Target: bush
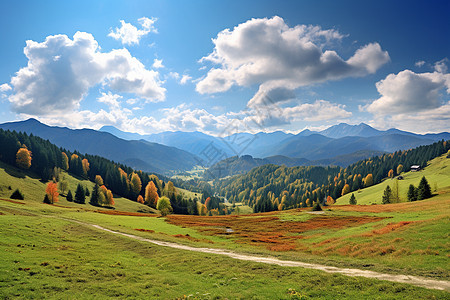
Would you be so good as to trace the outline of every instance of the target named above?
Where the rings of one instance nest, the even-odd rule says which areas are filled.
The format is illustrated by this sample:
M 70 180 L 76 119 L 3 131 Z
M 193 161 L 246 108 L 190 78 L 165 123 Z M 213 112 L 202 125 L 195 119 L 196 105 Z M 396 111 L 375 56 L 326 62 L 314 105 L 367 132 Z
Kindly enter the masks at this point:
M 312 211 L 322 211 L 322 209 L 319 202 L 316 202 L 312 209 Z
M 18 189 L 16 189 L 11 195 L 10 197 L 11 199 L 24 200 L 24 196 L 22 192 Z
M 52 204 L 47 194 L 45 194 L 43 202 L 47 204 Z

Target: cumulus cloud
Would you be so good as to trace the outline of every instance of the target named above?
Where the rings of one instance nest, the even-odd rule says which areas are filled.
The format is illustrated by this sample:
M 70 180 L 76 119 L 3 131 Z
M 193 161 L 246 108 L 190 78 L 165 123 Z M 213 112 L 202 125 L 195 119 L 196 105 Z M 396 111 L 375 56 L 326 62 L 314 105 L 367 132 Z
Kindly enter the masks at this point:
M 417 61 L 415 64 L 416 67 L 423 67 L 421 66 L 425 65 L 425 61 L 421 60 L 422 61 Z
M 156 69 L 161 68 L 165 67 L 164 66 L 162 62 L 162 59 L 154 59 L 154 63 L 153 63 L 152 67 Z
M 120 28 L 115 27 L 115 30 L 111 30 L 108 35 L 116 40 L 120 40 L 122 44 L 131 45 L 135 44 L 139 44 L 140 39 L 151 32 L 157 33 L 157 31 L 153 24 L 158 20 L 155 18 L 148 19 L 150 18 L 142 17 L 144 18 L 137 19 L 141 26 L 141 30 L 129 23 L 127 23 L 123 20 L 120 20 L 121 26 Z
M 149 101 L 164 101 L 166 91 L 159 79 L 159 73 L 153 70 L 147 70 L 141 62 L 130 54 L 127 49 L 120 49 L 109 52 L 101 52 L 97 42 L 91 34 L 83 32 L 76 32 L 72 40 L 65 35 L 48 36 L 44 42 L 27 41 L 24 52 L 28 60 L 27 66 L 19 70 L 11 80 L 11 84 L 14 88 L 14 93 L 8 97 L 15 112 L 36 115 L 44 115 L 54 112 L 65 112 L 76 109 L 91 87 L 101 84 L 118 92 L 132 93 Z
M 384 79 L 376 83 L 377 89 L 381 97 L 375 100 L 371 103 L 363 108 L 374 115 L 374 119 L 371 123 L 380 128 L 387 128 L 394 127 L 419 133 L 448 131 L 448 124 L 450 124 L 450 75 L 447 71 L 447 58 L 435 63 L 435 71 L 426 73 L 416 73 L 410 70 L 406 70 L 402 71 L 397 74 L 390 74 Z
M 281 99 L 273 97 L 272 101 L 285 100 L 287 92 L 280 92 L 284 89 L 291 91 L 299 87 L 352 76 L 362 76 L 376 72 L 381 66 L 389 61 L 389 56 L 387 52 L 382 50 L 378 43 L 372 43 L 364 46 L 357 50 L 354 55 L 347 60 L 342 59 L 334 50 L 324 50 L 335 42 L 339 42 L 344 36 L 334 29 L 325 30 L 318 26 L 298 25 L 294 27 L 289 27 L 282 18 L 276 16 L 272 18 L 252 19 L 233 28 L 221 31 L 213 41 L 214 49 L 212 53 L 202 58 L 200 62 L 210 62 L 219 66 L 210 69 L 205 77 L 197 83 L 196 89 L 200 94 L 223 92 L 227 91 L 233 86 L 250 86 L 255 84 L 259 85 L 259 93 L 266 93 L 277 88 Z M 250 104 L 257 104 L 261 95 L 255 95 Z
M 450 74 L 445 74 L 437 72 L 429 73 L 415 73 L 409 70 L 405 70 L 395 74 L 390 74 L 384 79 L 376 83 L 376 87 L 381 97 L 367 106 L 367 111 L 379 115 L 387 115 L 409 113 L 429 110 L 439 108 L 442 104 L 442 91 L 445 90 L 448 95 L 450 92 Z
M 8 92 L 8 91 L 12 90 L 12 89 L 10 85 L 6 83 L 5 83 L 1 85 L 0 86 L 0 92 Z
M 183 85 L 187 84 L 188 82 L 192 80 L 192 77 L 186 74 L 182 75 L 182 76 L 180 80 L 180 84 Z
M 106 93 L 102 92 L 101 94 L 103 94 L 98 99 L 97 98 L 98 102 L 104 103 L 110 107 L 113 108 L 119 108 L 120 106 L 120 104 L 118 100 L 122 98 L 122 96 L 116 94 L 112 94 L 111 92 Z

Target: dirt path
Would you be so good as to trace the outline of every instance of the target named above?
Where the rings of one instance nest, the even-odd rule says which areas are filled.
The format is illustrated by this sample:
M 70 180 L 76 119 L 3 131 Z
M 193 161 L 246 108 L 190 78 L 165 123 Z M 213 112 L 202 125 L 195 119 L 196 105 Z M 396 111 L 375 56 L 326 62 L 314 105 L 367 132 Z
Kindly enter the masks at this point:
M 413 285 L 430 289 L 434 289 L 450 291 L 450 281 L 429 279 L 424 277 L 405 275 L 401 275 L 385 274 L 367 270 L 343 268 L 307 263 L 296 261 L 282 260 L 275 258 L 248 255 L 246 254 L 241 254 L 228 250 L 208 248 L 199 248 L 180 244 L 149 239 L 134 235 L 111 230 L 98 225 L 91 224 L 75 221 L 110 233 L 124 236 L 141 241 L 147 242 L 161 246 L 190 251 L 212 254 L 224 255 L 235 259 L 289 267 L 299 267 L 320 270 L 329 273 L 337 273 L 349 276 L 357 276 L 410 284 Z

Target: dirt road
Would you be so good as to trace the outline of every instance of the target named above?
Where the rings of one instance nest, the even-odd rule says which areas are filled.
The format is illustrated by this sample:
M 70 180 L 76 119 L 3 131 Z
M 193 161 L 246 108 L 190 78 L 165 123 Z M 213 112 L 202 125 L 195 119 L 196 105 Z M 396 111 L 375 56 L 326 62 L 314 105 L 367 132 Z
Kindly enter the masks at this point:
M 227 250 L 208 248 L 199 248 L 180 244 L 149 239 L 134 235 L 115 231 L 94 224 L 82 223 L 110 233 L 124 236 L 141 241 L 155 244 L 161 246 L 190 251 L 212 254 L 224 255 L 235 259 L 289 267 L 299 267 L 320 270 L 329 273 L 337 273 L 349 276 L 357 276 L 410 284 L 430 289 L 434 289 L 450 291 L 450 281 L 429 279 L 423 277 L 406 275 L 399 275 L 387 274 L 366 270 L 343 268 L 307 263 L 296 261 L 282 260 L 274 258 L 242 254 Z

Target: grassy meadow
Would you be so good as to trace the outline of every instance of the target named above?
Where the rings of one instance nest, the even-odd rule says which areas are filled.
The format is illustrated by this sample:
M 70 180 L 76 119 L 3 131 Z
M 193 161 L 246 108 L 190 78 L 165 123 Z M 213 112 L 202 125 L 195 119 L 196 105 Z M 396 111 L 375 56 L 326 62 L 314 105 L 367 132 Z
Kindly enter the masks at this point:
M 404 179 L 400 180 L 388 178 L 379 184 L 353 192 L 357 201 L 357 204 L 361 204 L 365 205 L 370 204 L 382 204 L 382 195 L 387 185 L 393 188 L 395 180 L 398 184 L 400 202 L 406 202 L 409 185 L 412 184 L 417 187 L 422 177 L 425 176 L 430 186 L 433 193 L 450 193 L 450 159 L 446 158 L 446 154 L 434 159 L 428 163 L 428 166 L 422 170 L 417 172 L 405 172 L 401 174 Z M 349 193 L 337 199 L 335 204 L 348 204 L 352 193 Z
M 435 160 L 422 172 L 404 174 L 404 182 L 417 184 L 424 174 L 433 188 L 433 180 L 439 183 L 436 196 L 428 200 L 382 205 L 336 205 L 325 207 L 323 212 L 311 212 L 310 208 L 257 214 L 242 214 L 250 211 L 243 206 L 240 215 L 220 216 L 213 217 L 173 215 L 163 218 L 154 213 L 143 213 L 147 207 L 123 198 L 116 198 L 116 210 L 100 209 L 96 207 L 67 202 L 63 195 L 57 205 L 42 204 L 42 200 L 46 185 L 28 173 L 0 164 L 0 290 L 0 298 L 68 298 L 97 299 L 112 297 L 178 299 L 222 299 L 229 298 L 256 299 L 362 299 L 449 299 L 448 291 L 430 290 L 409 285 L 359 277 L 350 277 L 302 268 L 272 266 L 259 263 L 239 261 L 218 255 L 197 253 L 164 247 L 105 232 L 82 223 L 95 224 L 113 230 L 152 239 L 193 246 L 232 250 L 237 252 L 341 267 L 362 269 L 394 274 L 418 275 L 441 280 L 449 280 L 450 183 L 447 179 L 449 161 L 442 157 Z M 370 203 L 371 190 L 384 191 L 384 183 L 361 191 L 358 201 Z M 7 199 L 16 187 L 25 194 L 25 200 L 19 201 Z M 64 173 L 70 189 L 74 191 L 79 179 Z M 93 183 L 82 181 L 91 190 Z M 344 199 L 339 199 L 338 204 L 345 204 Z

